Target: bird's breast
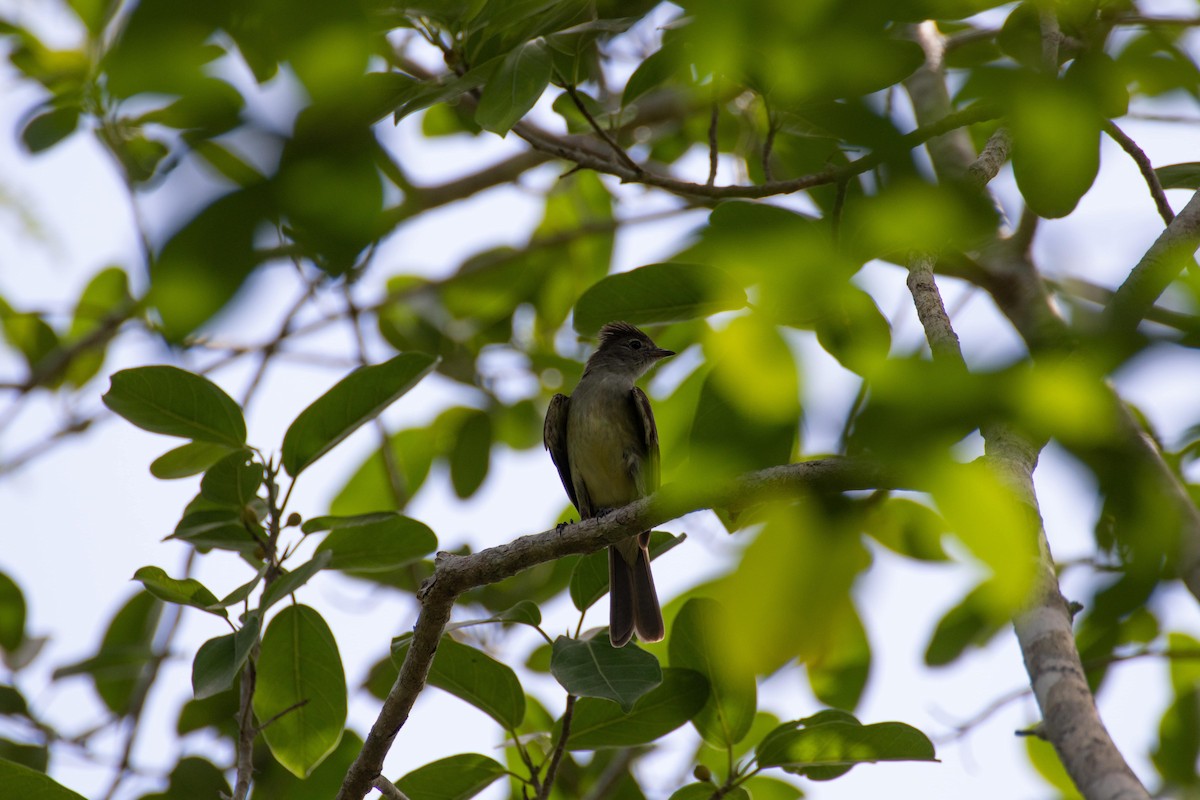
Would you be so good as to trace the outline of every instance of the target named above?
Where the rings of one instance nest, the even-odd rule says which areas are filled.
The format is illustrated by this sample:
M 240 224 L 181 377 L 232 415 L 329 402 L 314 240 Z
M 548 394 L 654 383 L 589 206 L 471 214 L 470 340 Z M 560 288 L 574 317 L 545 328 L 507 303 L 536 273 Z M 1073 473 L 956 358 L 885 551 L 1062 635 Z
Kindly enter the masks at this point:
M 582 483 L 594 509 L 619 507 L 639 498 L 631 467 L 631 459 L 642 457 L 644 445 L 632 415 L 632 410 L 627 391 L 578 391 L 572 396 L 568 422 L 567 444 L 571 470 L 577 487 Z

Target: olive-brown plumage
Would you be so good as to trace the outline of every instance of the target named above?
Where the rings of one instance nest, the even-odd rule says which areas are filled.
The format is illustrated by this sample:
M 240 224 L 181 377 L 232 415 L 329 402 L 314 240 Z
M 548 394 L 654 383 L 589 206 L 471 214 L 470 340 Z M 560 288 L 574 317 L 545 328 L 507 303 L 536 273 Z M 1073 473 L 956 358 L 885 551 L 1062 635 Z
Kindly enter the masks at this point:
M 659 360 L 675 353 L 658 347 L 646 334 L 628 323 L 615 322 L 601 328 L 599 347 L 586 364 L 582 378 L 571 397 L 559 393 L 552 398 L 545 421 L 544 440 L 567 493 L 583 519 L 599 516 L 654 492 L 659 486 L 659 446 L 656 426 L 647 396 L 634 383 Z M 610 603 L 610 640 L 614 646 L 624 646 L 635 633 L 644 642 L 660 641 L 664 635 L 663 620 L 651 573 L 648 549 L 649 530 L 609 546 Z

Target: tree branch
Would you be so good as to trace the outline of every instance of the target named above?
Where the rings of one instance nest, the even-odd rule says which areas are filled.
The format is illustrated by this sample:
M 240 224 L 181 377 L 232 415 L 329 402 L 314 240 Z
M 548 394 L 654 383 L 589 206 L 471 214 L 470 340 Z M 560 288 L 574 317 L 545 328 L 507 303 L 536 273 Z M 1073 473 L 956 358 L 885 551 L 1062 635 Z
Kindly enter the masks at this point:
M 588 553 L 693 511 L 708 508 L 739 508 L 794 494 L 803 489 L 837 492 L 861 489 L 898 488 L 898 482 L 878 465 L 852 459 L 830 458 L 785 465 L 746 474 L 723 485 L 696 492 L 674 484 L 663 487 L 658 493 L 597 518 L 530 535 L 464 557 L 442 552 L 435 558 L 435 571 L 417 593 L 421 606 L 410 647 L 397 678 L 361 750 L 348 771 L 337 796 L 338 800 L 361 800 L 379 775 L 386 755 L 426 682 L 428 671 L 457 597 L 471 589 L 507 578 L 533 566 L 569 555 Z
M 1112 334 L 1118 336 L 1132 333 L 1158 298 L 1182 270 L 1195 263 L 1194 254 L 1200 246 L 1200 192 L 1197 192 L 1166 227 L 1118 289 L 1106 311 L 1106 320 Z
M 1144 152 L 1135 142 L 1110 120 L 1106 120 L 1104 124 L 1104 131 L 1129 154 L 1138 167 L 1147 185 L 1157 209 L 1165 224 L 1170 225 L 1175 216 L 1151 162 Z
M 570 734 L 570 730 L 576 698 L 574 695 L 568 694 L 562 720 L 562 727 L 559 739 L 555 746 L 545 775 L 541 785 L 537 800 L 547 800 L 550 796 L 558 768 L 566 748 L 566 744 Z

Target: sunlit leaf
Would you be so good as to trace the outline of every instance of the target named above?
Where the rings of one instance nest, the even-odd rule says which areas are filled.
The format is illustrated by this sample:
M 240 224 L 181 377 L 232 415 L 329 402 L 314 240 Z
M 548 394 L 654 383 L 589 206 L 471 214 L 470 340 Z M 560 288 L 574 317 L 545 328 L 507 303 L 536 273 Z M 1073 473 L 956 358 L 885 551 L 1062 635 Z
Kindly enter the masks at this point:
M 347 711 L 346 683 L 341 660 L 332 632 L 318 612 L 302 604 L 285 607 L 272 620 L 263 635 L 252 707 L 260 725 L 270 722 L 262 731 L 275 759 L 297 777 L 306 777 L 335 749 L 342 735 Z
M 283 464 L 289 475 L 295 476 L 416 385 L 438 363 L 435 357 L 419 353 L 403 353 L 384 363 L 361 368 L 345 377 L 303 411 L 289 427 L 284 439 L 282 452 Z
M 134 575 L 134 579 L 140 581 L 149 593 L 167 602 L 191 606 L 227 618 L 227 612 L 218 606 L 218 601 L 214 594 L 194 578 L 172 579 L 161 568 L 149 566 L 138 569 Z
M 719 638 L 720 627 L 715 600 L 694 598 L 686 602 L 673 621 L 669 642 L 670 666 L 690 669 L 703 675 L 709 683 L 710 695 L 705 705 L 692 721 L 704 740 L 716 746 L 729 747 L 741 741 L 749 731 L 757 709 L 757 691 L 754 673 L 737 671 L 735 664 L 725 659 L 720 652 L 725 645 Z

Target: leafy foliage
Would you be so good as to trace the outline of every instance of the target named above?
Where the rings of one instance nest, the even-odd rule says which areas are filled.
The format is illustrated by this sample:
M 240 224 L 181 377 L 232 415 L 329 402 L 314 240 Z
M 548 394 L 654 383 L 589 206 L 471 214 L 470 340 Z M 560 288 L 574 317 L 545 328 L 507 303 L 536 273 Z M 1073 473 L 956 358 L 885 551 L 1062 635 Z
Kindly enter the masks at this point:
M 193 697 L 179 713 L 178 735 L 205 730 L 239 752 L 235 771 L 183 756 L 146 797 L 333 797 L 367 746 L 347 724 L 350 690 L 336 636 L 318 608 L 320 583 L 348 577 L 427 609 L 447 592 L 467 611 L 430 635 L 402 634 L 365 682 L 382 699 L 434 685 L 494 721 L 506 762 L 467 752 L 408 768 L 395 784 L 409 796 L 466 800 L 508 775 L 512 797 L 644 797 L 638 759 L 646 750 L 692 737 L 695 769 L 671 790 L 673 800 L 799 797 L 798 780 L 829 781 L 864 763 L 936 760 L 929 738 L 907 723 L 857 720 L 880 645 L 857 590 L 894 556 L 970 578 L 923 641 L 927 666 L 945 668 L 995 639 L 1035 599 L 1046 572 L 1037 507 L 996 464 L 997 433 L 1062 447 L 1096 487 L 1101 512 L 1076 640 L 1094 689 L 1125 654 L 1195 653 L 1195 637 L 1163 629 L 1160 601 L 1178 577 L 1195 586 L 1197 428 L 1165 440 L 1113 388 L 1157 352 L 1188 353 L 1199 344 L 1196 213 L 1171 211 L 1165 191 L 1200 187 L 1198 163 L 1155 164 L 1115 124 L 1129 113 L 1156 114 L 1200 99 L 1194 20 L 1158 19 L 1134 1 L 1001 4 L 987 0 L 753 4 L 481 0 L 443 3 L 63 0 L 77 40 L 45 41 L 22 17 L 0 18 L 6 56 L 31 102 L 14 134 L 30 158 L 86 140 L 110 157 L 134 200 L 164 204 L 162 231 L 140 233 L 142 263 L 104 266 L 57 310 L 0 297 L 10 425 L 31 398 L 60 394 L 65 425 L 45 435 L 46 449 L 91 425 L 97 375 L 110 380 L 102 405 L 142 430 L 185 440 L 149 464 L 155 479 L 198 482 L 165 545 L 189 554 L 185 571 L 144 565 L 133 576 L 143 589 L 116 609 L 92 654 L 52 671 L 55 681 L 85 674 L 110 717 L 135 732 L 184 613 L 222 624 L 191 656 Z M 473 547 L 402 512 L 443 480 L 460 501 L 480 498 L 508 454 L 538 448 L 546 402 L 579 380 L 584 340 L 615 319 L 641 325 L 680 356 L 653 394 L 669 496 L 711 496 L 736 476 L 806 459 L 813 430 L 800 401 L 836 384 L 856 387 L 857 399 L 838 398 L 842 435 L 813 437 L 890 475 L 870 497 L 819 484 L 804 493 L 769 490 L 714 510 L 737 542 L 715 577 L 666 600 L 667 642 L 616 649 L 583 622 L 609 587 L 604 549 L 500 575 L 477 570 L 467 586 L 438 584 Z M 1132 154 L 1167 229 L 1121 287 L 1100 286 L 1034 245 L 1038 220 L 1069 218 L 1096 199 L 1110 161 L 1105 136 Z M 18 683 L 46 640 L 31 633 L 22 585 L 0 572 L 0 711 L 23 735 L 0 734 L 0 779 L 8 792 L 51 800 L 78 796 L 43 774 L 63 741 Z M 884 284 L 908 282 L 928 333 L 945 304 L 921 302 L 919 265 L 928 262 L 940 282 L 965 281 L 991 298 L 1022 346 L 959 361 L 931 334 L 932 359 L 914 351 Z M 439 271 L 422 267 L 405 234 L 486 189 L 516 186 L 538 208 L 492 244 Z M 360 368 L 304 381 L 303 407 L 272 442 L 246 426 L 259 385 L 310 336 L 337 326 L 350 346 L 335 356 Z M 1153 761 L 1163 793 L 1195 793 L 1200 735 L 1195 668 L 1173 657 Z M 315 464 L 367 425 L 378 435 L 358 467 L 329 486 L 329 512 L 303 520 L 289 504 L 303 492 L 322 503 Z M 437 185 L 419 177 L 439 145 L 483 150 L 502 138 L 501 160 Z M 802 672 L 824 711 L 801 719 L 759 689 L 763 679 Z M 1062 794 L 1080 781 L 1046 747 L 1030 744 L 1030 763 Z M 1012 178 L 1021 222 L 1011 231 L 986 185 L 1004 163 Z M 667 221 L 687 233 L 653 237 L 653 254 L 628 256 L 632 226 Z M 229 347 L 250 312 L 279 322 L 273 340 Z M 651 557 L 696 558 L 686 536 L 653 531 Z M 549 673 L 566 696 L 561 714 L 544 707 L 537 673 Z M 110 345 L 130 343 L 121 358 L 181 362 L 106 370 Z M 229 365 L 258 358 L 241 400 L 233 399 Z M 243 572 L 225 589 L 195 564 L 233 564 Z M 579 617 L 563 627 L 542 620 L 565 594 Z M 41 453 L 4 447 L 0 476 Z M 276 303 L 285 280 L 301 297 L 292 309 Z M 515 629 L 545 641 L 526 650 Z

